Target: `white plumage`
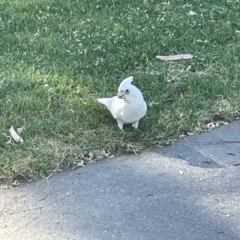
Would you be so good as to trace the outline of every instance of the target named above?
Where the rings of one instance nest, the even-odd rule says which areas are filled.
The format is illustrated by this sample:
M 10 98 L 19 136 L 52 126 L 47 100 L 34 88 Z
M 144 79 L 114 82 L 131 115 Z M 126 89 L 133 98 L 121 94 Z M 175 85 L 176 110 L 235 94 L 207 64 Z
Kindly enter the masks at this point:
M 146 102 L 145 102 L 142 94 L 140 90 L 135 86 L 131 84 L 133 77 L 131 76 L 122 81 L 118 89 L 118 91 L 117 96 L 116 96 L 109 98 L 101 98 L 97 99 L 100 103 L 106 106 L 118 123 L 118 127 L 122 130 L 123 128 L 123 124 L 127 124 L 131 123 L 133 127 L 137 129 L 138 127 L 139 120 L 146 114 L 147 108 Z

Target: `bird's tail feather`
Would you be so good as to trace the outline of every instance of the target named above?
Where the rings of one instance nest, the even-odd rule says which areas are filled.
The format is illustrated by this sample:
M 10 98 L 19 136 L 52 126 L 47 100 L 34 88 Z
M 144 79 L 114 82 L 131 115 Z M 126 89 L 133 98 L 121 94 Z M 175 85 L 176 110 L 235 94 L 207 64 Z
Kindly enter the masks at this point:
M 96 100 L 98 101 L 98 102 L 104 105 L 105 105 L 108 109 L 111 101 L 111 98 L 100 98 Z

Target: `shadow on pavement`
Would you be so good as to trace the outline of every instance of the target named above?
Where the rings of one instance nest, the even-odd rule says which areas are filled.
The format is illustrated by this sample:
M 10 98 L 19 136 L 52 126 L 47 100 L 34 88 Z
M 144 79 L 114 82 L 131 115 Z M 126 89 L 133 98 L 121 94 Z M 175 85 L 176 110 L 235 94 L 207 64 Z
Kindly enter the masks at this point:
M 240 121 L 236 121 L 226 125 L 222 126 L 212 131 L 189 137 L 185 140 L 181 140 L 176 142 L 169 146 L 162 148 L 154 149 L 154 151 L 165 156 L 170 157 L 182 159 L 188 162 L 189 165 L 194 166 L 205 168 L 222 168 L 222 167 L 238 165 L 240 162 Z
M 181 159 L 165 157 L 149 149 L 140 156 L 122 156 L 115 159 L 107 160 L 99 164 L 89 165 L 76 171 L 64 172 L 53 177 L 49 181 L 45 180 L 25 185 L 15 189 L 2 192 L 0 196 L 0 222 L 1 226 L 0 235 L 1 240 L 10 239 L 57 239 L 106 240 L 110 239 L 139 240 L 166 240 L 170 239 L 177 240 L 191 240 L 240 239 L 240 208 L 239 171 L 236 167 L 214 168 L 202 168 L 191 166 L 185 161 Z

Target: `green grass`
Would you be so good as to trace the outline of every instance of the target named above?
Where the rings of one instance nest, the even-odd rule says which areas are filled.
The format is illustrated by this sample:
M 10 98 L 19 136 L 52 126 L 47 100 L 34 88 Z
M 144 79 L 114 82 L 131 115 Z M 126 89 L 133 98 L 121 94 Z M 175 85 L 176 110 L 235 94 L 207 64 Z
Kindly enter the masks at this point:
M 187 1 L 131 0 L 116 1 L 98 0 L 94 1 L 82 0 L 0 0 L 0 97 L 1 101 L 0 142 L 0 182 L 11 182 L 20 177 L 30 179 L 51 174 L 58 165 L 75 166 L 82 160 L 98 159 L 113 154 L 127 152 L 135 152 L 145 146 L 178 137 L 187 132 L 202 132 L 208 122 L 229 120 L 239 115 L 240 109 L 240 60 L 240 0 Z M 120 132 L 115 121 L 107 110 L 97 104 L 96 98 L 115 95 L 120 81 L 129 75 L 134 75 L 134 84 L 140 88 L 148 105 L 148 113 L 140 122 L 141 132 L 135 132 L 129 127 L 125 133 Z M 167 54 L 190 53 L 194 55 L 194 59 L 172 62 L 162 62 L 154 57 Z M 22 145 L 10 140 L 8 130 L 12 124 L 13 128 L 24 127 L 25 129 L 21 135 L 24 140 Z M 196 11 L 197 15 L 188 16 L 190 10 Z

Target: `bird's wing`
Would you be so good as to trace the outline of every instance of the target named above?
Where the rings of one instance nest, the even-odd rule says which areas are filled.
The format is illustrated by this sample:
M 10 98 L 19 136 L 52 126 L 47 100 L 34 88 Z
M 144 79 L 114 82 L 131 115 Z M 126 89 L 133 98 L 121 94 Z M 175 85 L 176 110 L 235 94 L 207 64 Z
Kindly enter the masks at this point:
M 112 101 L 111 101 L 109 106 L 109 110 L 114 118 L 117 119 L 121 119 L 121 116 L 122 110 L 124 107 L 124 102 L 121 98 L 120 100 L 117 96 L 113 96 L 115 97 L 112 97 Z
M 121 117 L 123 122 L 128 123 L 133 123 L 138 121 L 146 114 L 147 108 L 145 101 L 143 101 L 137 104 L 126 104 L 121 113 Z

